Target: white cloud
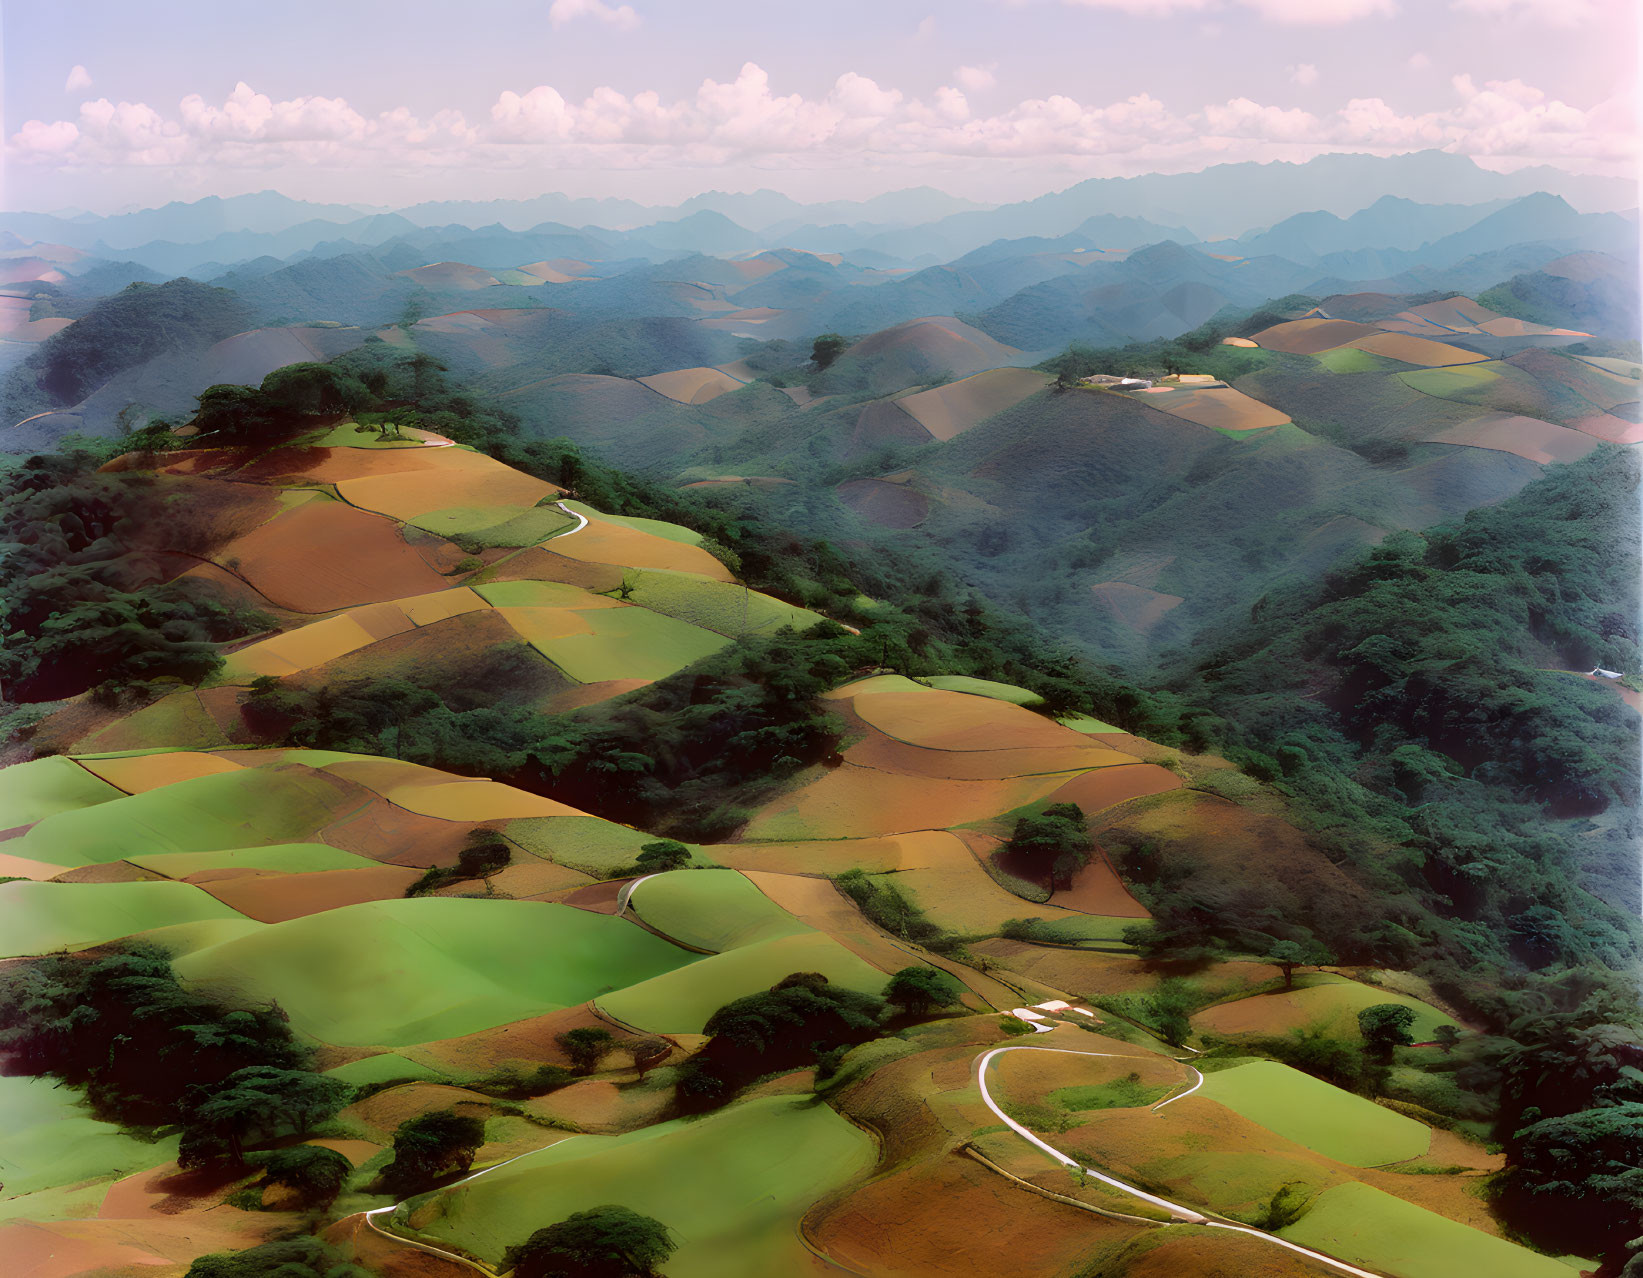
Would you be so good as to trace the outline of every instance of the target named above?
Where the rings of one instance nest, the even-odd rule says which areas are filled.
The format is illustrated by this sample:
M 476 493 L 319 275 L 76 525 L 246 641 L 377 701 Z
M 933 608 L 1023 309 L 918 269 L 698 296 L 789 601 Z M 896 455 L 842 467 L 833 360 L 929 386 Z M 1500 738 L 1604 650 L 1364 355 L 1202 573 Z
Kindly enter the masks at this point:
M 1253 11 L 1262 18 L 1281 25 L 1335 26 L 1370 17 L 1393 15 L 1399 10 L 1396 0 L 1236 0 L 1237 4 Z M 1060 0 L 1069 6 L 1109 10 L 1136 17 L 1155 18 L 1169 17 L 1179 13 L 1221 9 L 1225 7 L 1223 0 Z M 1541 0 L 1480 0 L 1484 3 L 1537 3 Z M 1015 4 L 1021 0 L 1005 0 Z
M 1564 28 L 1576 27 L 1600 20 L 1602 10 L 1617 14 L 1630 0 L 1453 0 L 1452 7 L 1459 12 L 1497 19 L 1519 19 Z
M 73 148 L 79 137 L 79 130 L 72 121 L 59 121 L 48 124 L 38 120 L 30 120 L 24 124 L 19 132 L 12 139 L 13 145 L 26 154 L 44 157 L 62 155 Z
M 960 91 L 948 86 L 942 86 L 934 93 L 934 107 L 936 114 L 945 119 L 956 122 L 961 122 L 970 118 L 970 108 L 965 95 Z
M 963 65 L 954 70 L 954 77 L 960 87 L 970 92 L 981 92 L 995 87 L 997 82 L 995 70 L 997 62 L 979 66 Z
M 1306 63 L 1289 66 L 1287 69 L 1291 82 L 1304 87 L 1314 85 L 1318 80 L 1319 74 L 1315 65 Z
M 1424 52 L 1418 51 L 1411 54 L 1407 60 L 1406 65 L 1410 70 L 1420 71 L 1429 69 L 1431 65 L 1431 58 Z
M 621 30 L 631 30 L 640 25 L 639 15 L 627 4 L 612 6 L 600 0 L 553 0 L 548 14 L 551 23 L 556 27 L 581 18 L 592 18 Z
M 1062 0 L 1070 6 L 1113 10 L 1138 17 L 1163 17 L 1184 11 L 1199 11 L 1215 6 L 1216 0 Z
M 1391 16 L 1399 11 L 1395 0 L 1239 0 L 1270 22 L 1287 25 L 1328 26 L 1340 25 L 1371 17 Z
M 227 141 L 339 141 L 363 139 L 368 129 L 367 121 L 342 98 L 308 97 L 276 102 L 240 81 L 221 107 L 208 105 L 199 94 L 189 95 L 180 104 L 181 123 L 190 134 Z
M 190 94 L 168 113 L 144 103 L 86 101 L 72 120 L 30 120 L 8 140 L 8 153 L 17 163 L 98 170 L 130 166 L 268 169 L 305 165 L 357 172 L 418 166 L 477 171 L 544 166 L 572 169 L 700 168 L 733 163 L 768 168 L 825 170 L 878 165 L 913 168 L 984 159 L 1041 161 L 1072 171 L 1091 164 L 1175 170 L 1233 158 L 1302 159 L 1331 149 L 1391 153 L 1434 147 L 1508 164 L 1541 161 L 1620 172 L 1635 164 L 1637 146 L 1630 104 L 1617 99 L 1579 108 L 1520 80 L 1478 81 L 1464 74 L 1450 80 L 1451 101 L 1443 109 L 1409 112 L 1382 98 L 1353 98 L 1333 108 L 1296 109 L 1245 97 L 1195 106 L 1166 103 L 1145 93 L 1105 104 L 1056 95 L 1022 100 L 980 113 L 959 82 L 919 97 L 848 70 L 818 96 L 779 92 L 764 69 L 751 61 L 725 82 L 706 78 L 692 91 L 673 96 L 603 86 L 576 100 L 550 85 L 501 92 L 484 118 L 471 124 L 456 109 L 420 116 L 401 106 L 369 116 L 342 97 L 306 96 L 279 101 L 242 83 L 218 103 Z M 1308 63 L 1289 68 L 1295 83 L 1314 83 Z
M 937 28 L 937 18 L 933 15 L 927 15 L 916 25 L 914 38 L 918 41 L 926 41 L 933 36 Z
M 74 92 L 89 89 L 93 83 L 92 77 L 83 65 L 75 64 L 67 75 L 64 86 L 65 92 Z

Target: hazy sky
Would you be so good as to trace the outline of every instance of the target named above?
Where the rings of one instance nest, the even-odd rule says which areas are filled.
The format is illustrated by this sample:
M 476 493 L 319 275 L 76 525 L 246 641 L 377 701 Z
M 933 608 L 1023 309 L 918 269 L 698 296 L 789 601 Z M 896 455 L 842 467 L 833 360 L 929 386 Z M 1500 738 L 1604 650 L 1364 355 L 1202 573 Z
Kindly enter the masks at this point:
M 789 0 L 441 0 L 211 0 L 12 0 L 4 5 L 4 208 L 99 210 L 268 189 L 307 199 L 381 204 L 563 192 L 671 202 L 703 190 L 779 189 L 801 199 L 860 197 L 922 183 L 988 202 L 1032 196 L 1089 176 L 1195 169 L 1226 159 L 1301 159 L 1328 150 L 1394 152 L 1441 146 L 1497 167 L 1546 162 L 1583 172 L 1635 173 L 1637 12 L 1631 0 L 847 0 L 799 4 Z

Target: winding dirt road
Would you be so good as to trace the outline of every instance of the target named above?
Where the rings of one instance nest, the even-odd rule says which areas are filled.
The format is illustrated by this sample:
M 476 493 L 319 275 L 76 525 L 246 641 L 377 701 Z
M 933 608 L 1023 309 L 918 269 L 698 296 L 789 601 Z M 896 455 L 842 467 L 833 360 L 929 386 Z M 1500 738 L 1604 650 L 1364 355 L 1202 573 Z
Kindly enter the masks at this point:
M 1003 1111 L 993 1099 L 987 1086 L 986 1071 L 992 1060 L 1002 1053 L 1014 1051 L 1043 1051 L 1094 1057 L 1137 1059 L 1125 1054 L 1077 1051 L 1072 1049 L 1020 1045 L 994 1048 L 982 1054 L 977 1060 L 977 1075 L 982 1099 L 991 1112 L 1014 1132 L 1064 1166 L 1077 1169 L 1107 1185 L 1170 1213 L 1170 1224 L 1185 1223 L 1242 1233 L 1306 1257 L 1337 1271 L 1359 1278 L 1384 1278 L 1378 1273 L 1360 1268 L 1253 1227 L 1212 1218 L 1192 1208 L 1152 1194 L 1140 1188 L 1091 1168 L 1084 1167 L 1077 1161 L 1038 1137 Z M 1192 1070 L 1199 1077 L 1193 1088 L 1154 1107 L 1154 1111 L 1197 1090 L 1204 1080 L 1201 1072 Z

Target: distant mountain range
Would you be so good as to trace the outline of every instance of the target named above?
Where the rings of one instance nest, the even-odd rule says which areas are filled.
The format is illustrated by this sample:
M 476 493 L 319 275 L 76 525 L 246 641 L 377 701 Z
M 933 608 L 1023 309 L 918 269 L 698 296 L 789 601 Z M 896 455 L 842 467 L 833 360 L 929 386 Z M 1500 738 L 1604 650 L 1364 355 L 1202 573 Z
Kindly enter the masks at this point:
M 662 260 L 679 252 L 733 253 L 775 247 L 858 254 L 863 265 L 930 265 L 952 261 L 998 241 L 1086 235 L 1090 247 L 1123 250 L 1160 240 L 1234 239 L 1238 256 L 1274 255 L 1313 264 L 1333 253 L 1371 248 L 1413 252 L 1529 195 L 1545 197 L 1514 215 L 1524 224 L 1633 208 L 1636 188 L 1618 179 L 1582 177 L 1543 167 L 1502 174 L 1482 169 L 1469 159 L 1436 151 L 1395 157 L 1329 154 L 1301 164 L 1228 164 L 1186 174 L 1092 179 L 1038 198 L 989 208 L 923 186 L 863 200 L 802 204 L 776 192 L 703 193 L 673 207 L 649 207 L 624 199 L 575 199 L 551 193 L 529 200 L 434 202 L 362 214 L 356 206 L 306 203 L 271 192 L 183 203 L 107 216 L 0 213 L 0 229 L 22 239 L 74 247 L 104 261 L 129 261 L 162 274 L 203 273 L 260 257 L 326 252 L 325 245 L 372 246 L 420 232 L 481 228 L 493 235 L 539 231 L 544 225 L 583 230 L 627 255 Z M 1495 248 L 1542 233 L 1536 226 L 1501 224 Z

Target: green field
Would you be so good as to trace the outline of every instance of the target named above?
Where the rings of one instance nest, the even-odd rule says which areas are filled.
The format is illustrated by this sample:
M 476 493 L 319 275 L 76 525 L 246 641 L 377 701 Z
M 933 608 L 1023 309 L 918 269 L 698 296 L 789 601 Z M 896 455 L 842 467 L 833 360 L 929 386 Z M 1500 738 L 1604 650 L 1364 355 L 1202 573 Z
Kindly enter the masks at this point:
M 0 884 L 0 958 L 39 955 L 70 948 L 81 948 L 160 927 L 219 919 L 240 920 L 244 917 L 193 885 L 164 881 L 117 883 L 69 883 L 16 881 Z
M 336 783 L 303 771 L 272 766 L 204 776 L 48 817 L 6 846 L 9 853 L 67 867 L 102 863 L 165 852 L 193 852 L 295 842 L 329 823 L 346 794 Z
M 593 627 L 593 633 L 533 641 L 533 645 L 577 682 L 588 683 L 626 679 L 660 680 L 720 650 L 727 642 L 723 636 L 641 607 L 588 610 L 580 615 Z
M 737 998 L 763 991 L 794 971 L 819 972 L 841 986 L 876 994 L 881 992 L 888 977 L 825 934 L 808 930 L 798 934 L 776 937 L 700 959 L 688 967 L 598 997 L 597 1005 L 617 1020 L 657 1033 L 698 1033 L 716 1010 Z
M 566 508 L 585 516 L 606 523 L 617 525 L 679 543 L 695 546 L 701 545 L 703 538 L 702 534 L 679 525 L 664 521 L 638 517 L 624 517 L 607 514 L 577 501 L 566 501 Z
M 0 1075 L 0 1195 L 6 1199 L 94 1179 L 106 1180 L 164 1164 L 176 1156 L 178 1137 L 173 1135 L 152 1143 L 126 1135 L 118 1126 L 95 1119 L 77 1089 L 59 1086 L 49 1079 Z
M 728 637 L 750 634 L 772 633 L 786 625 L 802 631 L 824 620 L 820 615 L 734 583 L 724 582 L 695 574 L 655 569 L 629 571 L 625 578 L 633 587 L 629 601 L 652 611 Z
M 1062 726 L 1084 734 L 1118 733 L 1124 731 L 1123 729 L 1078 712 L 1058 720 Z
M 454 507 L 426 513 L 408 521 L 411 525 L 442 536 L 459 537 L 463 542 L 485 547 L 523 547 L 538 544 L 573 526 L 576 521 L 553 506 L 524 507 L 510 506 L 487 507 Z
M 406 1080 L 443 1082 L 447 1079 L 445 1074 L 395 1053 L 381 1053 L 344 1064 L 327 1071 L 328 1075 L 357 1087 Z
M 1455 1024 L 1453 1018 L 1412 996 L 1373 986 L 1328 972 L 1297 974 L 1293 990 L 1251 996 L 1256 1000 L 1282 1003 L 1288 1011 L 1285 1023 L 1323 1027 L 1336 1036 L 1354 1039 L 1361 1037 L 1357 1019 L 1358 1013 L 1367 1007 L 1390 1003 L 1410 1008 L 1416 1014 L 1410 1033 L 1414 1042 L 1430 1042 L 1440 1026 Z M 1237 1004 L 1220 1004 L 1223 1009 Z
M 1432 1134 L 1423 1124 L 1284 1065 L 1268 1061 L 1255 1061 L 1207 1075 L 1200 1094 L 1292 1141 L 1350 1166 L 1369 1167 L 1406 1160 L 1426 1153 Z
M 129 858 L 131 863 L 171 879 L 182 879 L 195 874 L 218 869 L 244 869 L 285 873 L 301 873 L 340 869 L 363 868 L 379 864 L 367 858 L 318 843 L 291 843 L 257 847 L 195 852 L 163 853 Z
M 758 1278 L 807 1272 L 812 1262 L 796 1235 L 796 1224 L 807 1207 L 832 1189 L 869 1170 L 875 1159 L 874 1141 L 831 1110 L 806 1098 L 772 1097 L 743 1102 L 701 1119 L 671 1121 L 618 1136 L 575 1136 L 395 1213 L 395 1222 L 414 1209 L 420 1222 L 432 1207 L 440 1214 L 422 1225 L 421 1236 L 460 1247 L 494 1266 L 507 1246 L 524 1240 L 537 1228 L 593 1207 L 616 1202 L 661 1221 L 672 1232 L 679 1248 L 664 1266 L 669 1278 Z
M 362 427 L 355 422 L 345 421 L 324 432 L 303 440 L 307 445 L 315 447 L 344 447 L 377 449 L 418 448 L 427 446 L 421 440 L 412 438 L 402 439 L 385 439 L 374 429 Z
M 332 1044 L 393 1047 L 452 1037 L 574 1005 L 607 991 L 650 980 L 690 961 L 691 955 L 626 921 L 565 906 L 537 902 L 434 897 L 383 901 L 349 906 L 260 928 L 257 932 L 193 951 L 175 962 L 179 975 L 190 982 L 207 982 L 255 1003 L 277 998 L 297 1030 Z
M 1495 361 L 1490 362 L 1420 370 L 1401 374 L 1402 381 L 1411 388 L 1439 398 L 1460 400 L 1464 402 L 1480 402 L 1484 392 L 1501 379 L 1504 373 L 1518 371 Z
M 54 756 L 34 760 L 0 769 L 0 830 L 10 829 L 36 822 L 56 814 L 92 806 L 124 797 L 124 792 L 88 772 L 67 757 Z
M 633 865 L 640 849 L 655 837 L 625 826 L 588 816 L 570 817 L 535 817 L 515 819 L 504 828 L 507 836 L 535 855 L 558 864 L 585 871 L 598 877 Z
M 986 697 L 1026 707 L 1041 705 L 1044 701 L 1041 696 L 1026 689 L 1003 683 L 966 676 L 947 675 L 925 677 L 920 682 L 938 689 Z
M 204 709 L 195 691 L 191 689 L 169 694 L 116 720 L 107 727 L 83 739 L 80 743 L 86 750 L 111 749 L 134 742 L 162 742 L 175 749 L 210 750 L 224 748 L 231 744 L 220 727 Z
M 1334 1187 L 1320 1196 L 1300 1220 L 1279 1232 L 1279 1237 L 1320 1250 L 1349 1262 L 1377 1269 L 1400 1278 L 1542 1278 L 1574 1278 L 1576 1271 L 1558 1261 L 1438 1215 L 1362 1183 L 1354 1182 Z
M 1391 372 L 1408 371 L 1411 366 L 1406 363 L 1381 356 L 1349 346 L 1344 346 L 1317 354 L 1313 357 L 1332 373 L 1343 374 L 1370 372 Z
M 645 880 L 629 897 L 629 908 L 648 925 L 686 945 L 719 953 L 781 936 L 805 933 L 813 930 L 775 904 L 745 876 L 732 870 L 668 872 Z

